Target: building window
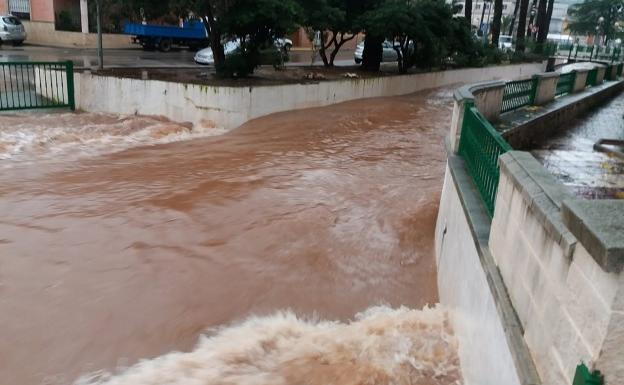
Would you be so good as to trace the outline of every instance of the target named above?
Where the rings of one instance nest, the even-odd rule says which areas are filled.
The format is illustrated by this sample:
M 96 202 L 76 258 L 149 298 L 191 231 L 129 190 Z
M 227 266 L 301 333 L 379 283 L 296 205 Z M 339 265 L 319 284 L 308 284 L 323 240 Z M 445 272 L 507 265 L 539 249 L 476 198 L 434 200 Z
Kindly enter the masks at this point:
M 481 4 L 477 4 L 476 8 L 477 10 L 481 9 Z
M 25 19 L 30 19 L 30 0 L 9 0 L 8 5 L 9 14 L 10 13 L 20 18 Z

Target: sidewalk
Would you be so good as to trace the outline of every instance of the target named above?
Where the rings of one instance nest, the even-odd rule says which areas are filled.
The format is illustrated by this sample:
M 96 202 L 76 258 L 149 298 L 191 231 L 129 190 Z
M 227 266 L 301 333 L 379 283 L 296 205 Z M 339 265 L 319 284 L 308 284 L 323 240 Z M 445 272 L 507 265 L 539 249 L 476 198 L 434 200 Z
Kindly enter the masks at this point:
M 600 108 L 596 109 L 573 122 L 561 133 L 549 138 L 531 149 L 532 154 L 560 181 L 571 188 L 577 195 L 590 199 L 624 199 L 624 159 L 602 152 L 594 150 L 595 143 L 602 139 L 613 139 L 624 140 L 624 92 L 620 94 Z M 556 109 L 563 104 L 582 97 L 584 93 L 559 98 L 545 107 L 527 107 L 504 115 L 496 126 L 498 130 L 503 131 L 520 124 L 550 110 Z

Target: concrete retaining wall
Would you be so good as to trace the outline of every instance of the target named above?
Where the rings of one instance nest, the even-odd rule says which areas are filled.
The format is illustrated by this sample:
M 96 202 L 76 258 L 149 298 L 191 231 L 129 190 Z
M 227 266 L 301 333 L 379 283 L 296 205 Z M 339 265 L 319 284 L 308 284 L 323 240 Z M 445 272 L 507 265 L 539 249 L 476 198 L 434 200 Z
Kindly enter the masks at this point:
M 277 112 L 330 105 L 341 102 L 363 98 L 402 95 L 428 89 L 473 81 L 526 77 L 543 70 L 544 64 L 528 64 L 445 71 L 410 75 L 381 77 L 372 79 L 355 79 L 304 84 L 252 87 L 222 87 L 175 83 L 150 80 L 126 79 L 98 76 L 88 73 L 77 73 L 75 77 L 77 108 L 90 111 L 130 114 L 163 115 L 175 121 L 187 121 L 204 126 L 221 127 L 232 129 L 252 119 Z
M 97 46 L 97 34 L 89 33 L 62 31 L 57 31 L 53 22 L 45 22 L 23 21 L 24 26 L 27 33 L 27 43 L 32 44 L 63 47 L 93 48 Z M 135 48 L 138 46 L 131 44 L 130 36 L 118 34 L 103 34 L 103 44 L 105 48 Z
M 574 198 L 530 153 L 511 151 L 499 157 L 501 171 L 493 220 L 489 220 L 474 183 L 461 158 L 455 155 L 461 133 L 464 104 L 471 102 L 483 113 L 488 113 L 499 97 L 497 82 L 461 87 L 455 94 L 455 105 L 448 144 L 450 151 L 446 177 L 436 229 L 436 252 L 438 267 L 438 282 L 441 301 L 455 311 L 454 326 L 460 340 L 460 358 L 468 382 L 490 383 L 476 372 L 483 370 L 484 362 L 502 376 L 496 383 L 572 385 L 577 365 L 583 363 L 604 373 L 607 385 L 624 384 L 624 236 L 624 201 L 590 201 Z M 624 86 L 622 81 L 610 82 L 553 101 L 555 84 L 553 75 L 538 76 L 538 101 L 548 105 L 536 108 L 537 113 L 500 116 L 502 127 L 514 126 L 504 134 L 513 146 L 527 145 L 566 127 L 565 123 L 620 92 Z M 473 94 L 476 90 L 485 93 L 482 99 Z
M 478 249 L 453 176 L 448 166 L 447 168 L 436 227 L 436 254 L 438 269 L 438 285 L 440 302 L 452 310 L 452 324 L 459 341 L 459 355 L 465 385 L 518 385 L 526 383 L 520 380 L 503 327 L 504 323 L 497 310 L 497 304 L 490 289 L 487 276 L 482 266 Z

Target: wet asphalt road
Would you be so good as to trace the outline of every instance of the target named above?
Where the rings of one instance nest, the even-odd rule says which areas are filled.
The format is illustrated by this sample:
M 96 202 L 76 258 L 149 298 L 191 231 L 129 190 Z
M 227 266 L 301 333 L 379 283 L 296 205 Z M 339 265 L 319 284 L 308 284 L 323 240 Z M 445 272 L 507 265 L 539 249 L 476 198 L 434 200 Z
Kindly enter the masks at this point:
M 64 48 L 28 45 L 16 47 L 7 44 L 0 46 L 0 62 L 31 61 L 59 61 L 72 60 L 77 67 L 95 67 L 97 63 L 97 53 L 96 49 L 72 48 Z M 104 59 L 106 67 L 163 67 L 198 66 L 192 61 L 195 53 L 184 49 L 177 49 L 167 53 L 156 51 L 146 51 L 140 48 L 134 49 L 105 49 Z M 311 63 L 311 51 L 292 50 L 290 64 L 298 65 Z M 342 50 L 336 60 L 335 65 L 353 65 L 353 50 Z M 318 57 L 314 64 L 321 64 Z

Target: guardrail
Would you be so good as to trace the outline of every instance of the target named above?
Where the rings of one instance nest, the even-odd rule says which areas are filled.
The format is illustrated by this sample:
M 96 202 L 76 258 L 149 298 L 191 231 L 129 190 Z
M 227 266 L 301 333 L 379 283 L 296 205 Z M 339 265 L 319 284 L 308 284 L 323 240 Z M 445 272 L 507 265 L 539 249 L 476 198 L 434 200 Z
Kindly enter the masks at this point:
M 493 215 L 497 189 L 500 175 L 498 163 L 498 156 L 512 149 L 509 145 L 486 119 L 481 114 L 472 103 L 467 103 L 465 107 L 461 137 L 458 151 L 466 163 L 469 172 L 485 205 L 487 211 L 490 216 Z
M 591 70 L 588 73 L 585 85 L 588 86 L 592 87 L 596 85 L 597 79 L 598 70 L 595 68 Z
M 508 82 L 504 87 L 501 112 L 508 112 L 524 106 L 530 105 L 534 102 L 537 85 L 537 79 L 527 79 L 529 80 L 524 80 Z
M 498 160 L 499 156 L 510 150 L 510 146 L 487 119 L 496 120 L 503 113 L 511 112 L 525 106 L 548 103 L 556 98 L 602 83 L 603 77 L 608 80 L 614 80 L 622 75 L 623 63 L 598 69 L 573 71 L 565 74 L 539 74 L 530 79 L 507 82 L 490 82 L 460 89 L 456 95 L 456 103 L 462 102 L 456 105 L 453 118 L 454 134 L 451 146 L 463 159 L 489 215 L 493 215 L 499 179 L 499 172 Z M 501 108 L 492 110 L 496 105 Z
M 568 94 L 573 92 L 575 82 L 576 78 L 576 72 L 571 72 L 569 73 L 560 75 L 560 76 L 557 82 L 555 94 L 556 97 Z
M 0 111 L 8 111 L 34 109 L 67 108 L 75 110 L 73 64 L 70 60 L 65 62 L 14 62 L 0 63 Z
M 605 47 L 596 45 L 588 46 L 584 46 L 576 44 L 571 44 L 560 44 L 557 49 L 557 52 L 562 56 L 567 56 L 571 59 L 578 59 L 601 60 L 615 62 L 623 59 L 622 51 L 622 47 Z

